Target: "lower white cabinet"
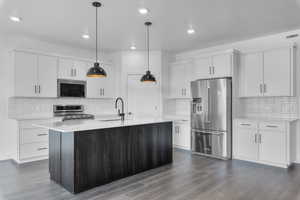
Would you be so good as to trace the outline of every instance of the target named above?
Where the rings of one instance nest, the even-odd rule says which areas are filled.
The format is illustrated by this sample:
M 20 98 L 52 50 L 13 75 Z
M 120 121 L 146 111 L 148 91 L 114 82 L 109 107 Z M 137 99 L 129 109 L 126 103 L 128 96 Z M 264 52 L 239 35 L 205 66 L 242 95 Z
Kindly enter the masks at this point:
M 291 163 L 293 159 L 294 155 L 292 155 L 293 143 L 295 136 L 296 123 L 293 121 L 267 121 L 255 120 L 237 119 L 234 121 L 233 144 L 233 157 L 237 159 L 249 161 L 281 167 L 287 168 Z
M 49 119 L 47 120 L 24 120 L 18 121 L 17 146 L 17 153 L 15 158 L 13 159 L 18 163 L 22 163 L 40 160 L 47 159 L 49 154 L 48 147 L 48 131 L 47 129 L 39 128 L 32 126 L 32 124 L 39 123 L 44 123 L 52 121 L 56 121 L 59 119 Z
M 255 142 L 256 133 L 255 129 L 243 128 L 239 128 L 237 134 L 237 140 L 236 145 L 237 145 L 236 149 L 237 149 L 236 155 L 241 158 L 243 159 L 250 160 L 258 160 L 258 143 Z
M 179 121 L 174 121 L 173 126 L 173 144 L 175 148 L 185 149 L 186 150 L 190 150 L 191 139 L 190 122 L 189 120 L 177 120 Z

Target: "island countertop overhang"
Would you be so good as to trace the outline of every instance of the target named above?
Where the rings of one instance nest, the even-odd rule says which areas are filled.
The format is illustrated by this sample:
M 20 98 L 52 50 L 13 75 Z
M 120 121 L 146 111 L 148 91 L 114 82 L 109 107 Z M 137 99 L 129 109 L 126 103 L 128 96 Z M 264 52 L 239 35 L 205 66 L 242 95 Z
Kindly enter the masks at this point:
M 104 129 L 122 127 L 135 126 L 140 125 L 153 124 L 169 122 L 172 122 L 172 120 L 163 118 L 141 118 L 139 119 L 130 119 L 122 121 L 121 120 L 117 121 L 113 121 L 93 120 L 73 120 L 61 122 L 55 122 L 47 123 L 33 124 L 33 126 L 41 128 L 43 128 L 60 132 L 75 132 L 91 130 Z

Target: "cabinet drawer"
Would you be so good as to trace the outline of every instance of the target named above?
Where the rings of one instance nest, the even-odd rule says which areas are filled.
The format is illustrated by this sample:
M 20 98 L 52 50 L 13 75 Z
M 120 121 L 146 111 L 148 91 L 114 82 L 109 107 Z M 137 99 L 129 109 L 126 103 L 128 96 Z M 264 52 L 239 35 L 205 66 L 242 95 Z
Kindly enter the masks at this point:
M 22 144 L 38 142 L 48 142 L 48 130 L 46 129 L 21 129 L 20 134 L 21 132 L 21 138 L 20 143 Z
M 236 123 L 237 127 L 240 128 L 248 128 L 257 129 L 258 127 L 257 122 L 253 121 L 245 120 L 237 120 Z
M 24 144 L 20 146 L 20 159 L 25 159 L 35 157 L 43 156 L 47 156 L 48 154 L 48 142 L 40 142 L 36 143 Z
M 260 122 L 259 125 L 259 129 L 264 130 L 282 131 L 285 131 L 286 130 L 285 123 L 283 122 Z
M 48 147 L 48 142 L 35 142 L 37 143 L 25 144 L 21 145 L 20 148 L 20 160 L 34 157 L 44 156 L 48 156 L 49 152 Z
M 34 124 L 39 124 L 48 123 L 61 121 L 61 118 L 53 118 L 53 119 L 37 120 L 23 120 L 19 122 L 19 126 L 21 129 L 24 128 L 38 128 L 32 125 Z

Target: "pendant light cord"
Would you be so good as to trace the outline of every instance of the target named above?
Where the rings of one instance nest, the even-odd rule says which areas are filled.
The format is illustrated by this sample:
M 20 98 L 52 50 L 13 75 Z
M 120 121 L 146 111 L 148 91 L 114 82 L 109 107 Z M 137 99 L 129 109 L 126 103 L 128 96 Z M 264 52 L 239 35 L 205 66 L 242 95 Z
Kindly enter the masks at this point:
M 98 7 L 96 7 L 96 62 L 98 62 Z
M 150 63 L 149 60 L 150 54 L 149 41 L 149 24 L 147 27 L 147 44 L 148 58 L 148 70 L 149 72 L 149 67 Z

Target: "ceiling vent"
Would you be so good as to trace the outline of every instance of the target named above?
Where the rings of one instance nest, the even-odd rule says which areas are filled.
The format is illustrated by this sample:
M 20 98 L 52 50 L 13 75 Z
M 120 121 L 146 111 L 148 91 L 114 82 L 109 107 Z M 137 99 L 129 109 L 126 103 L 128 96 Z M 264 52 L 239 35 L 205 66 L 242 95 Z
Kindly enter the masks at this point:
M 298 34 L 292 34 L 287 36 L 286 35 L 286 39 L 288 39 L 295 38 L 299 36 Z

